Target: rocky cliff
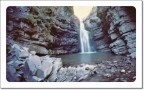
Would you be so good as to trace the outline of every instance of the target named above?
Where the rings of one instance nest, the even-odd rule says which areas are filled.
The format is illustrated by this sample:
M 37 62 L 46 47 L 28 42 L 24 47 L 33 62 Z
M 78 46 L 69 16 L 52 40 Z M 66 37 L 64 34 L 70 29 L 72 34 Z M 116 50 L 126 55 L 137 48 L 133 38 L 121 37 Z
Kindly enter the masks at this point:
M 20 6 L 16 7 L 12 6 L 7 8 L 7 51 L 9 51 L 12 43 L 13 44 L 16 43 L 20 45 L 20 46 L 24 46 L 29 48 L 29 51 L 36 51 L 36 53 L 40 55 L 50 54 L 62 54 L 79 52 L 80 51 L 79 46 L 79 33 L 78 35 L 79 27 L 79 21 L 75 15 L 74 17 L 73 9 L 74 8 L 70 6 L 68 7 L 58 7 L 54 6 L 50 7 L 40 7 L 36 6 L 32 7 L 25 6 L 21 7 Z
M 88 17 L 84 20 L 85 28 L 92 33 L 93 40 L 95 41 L 95 46 L 97 51 L 111 51 L 115 54 L 128 55 L 133 58 L 137 57 L 136 56 L 136 11 L 134 7 L 106 7 L 101 6 L 97 7 L 93 7 L 92 11 Z

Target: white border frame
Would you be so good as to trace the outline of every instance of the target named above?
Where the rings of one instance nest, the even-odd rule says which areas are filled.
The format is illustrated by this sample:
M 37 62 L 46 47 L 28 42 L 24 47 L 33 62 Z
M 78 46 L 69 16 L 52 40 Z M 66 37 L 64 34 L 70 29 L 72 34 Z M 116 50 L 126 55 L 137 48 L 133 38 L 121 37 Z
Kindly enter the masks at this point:
M 142 88 L 142 1 L 1 1 L 1 87 L 4 88 Z M 6 8 L 9 6 L 134 6 L 136 9 L 136 57 L 137 55 L 136 62 L 136 80 L 133 82 L 8 82 L 6 79 Z

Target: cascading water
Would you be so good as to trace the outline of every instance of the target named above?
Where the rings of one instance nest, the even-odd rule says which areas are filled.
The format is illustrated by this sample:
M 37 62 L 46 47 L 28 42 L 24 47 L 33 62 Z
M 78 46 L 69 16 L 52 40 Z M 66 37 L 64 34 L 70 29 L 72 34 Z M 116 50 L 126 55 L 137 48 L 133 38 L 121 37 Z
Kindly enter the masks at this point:
M 89 34 L 91 34 L 89 31 L 85 30 L 84 24 L 83 23 L 83 19 L 89 15 L 93 7 L 94 6 L 74 6 L 74 14 L 79 18 L 80 22 L 80 37 L 81 49 L 81 53 L 91 53 L 95 52 L 94 43 L 92 40 L 93 39 L 89 36 L 93 36 Z
M 81 52 L 84 53 L 89 53 L 94 52 L 93 45 L 91 43 L 90 36 L 90 32 L 86 30 L 85 29 L 84 25 L 81 21 L 80 26 L 80 36 L 81 48 Z

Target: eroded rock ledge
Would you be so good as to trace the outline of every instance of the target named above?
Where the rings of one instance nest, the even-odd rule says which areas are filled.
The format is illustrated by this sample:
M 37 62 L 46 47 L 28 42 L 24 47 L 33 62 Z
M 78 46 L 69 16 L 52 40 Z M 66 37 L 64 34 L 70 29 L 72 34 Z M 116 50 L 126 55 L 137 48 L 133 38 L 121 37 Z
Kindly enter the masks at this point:
M 37 53 L 43 55 L 50 54 L 62 54 L 75 53 L 80 51 L 79 40 L 79 31 L 80 27 L 79 26 L 79 22 L 78 18 L 74 15 L 73 11 L 73 7 L 69 6 L 64 6 L 66 7 L 61 6 L 57 7 L 58 6 L 48 7 L 41 7 L 35 6 L 33 7 L 29 6 L 25 6 L 19 7 L 21 6 L 14 7 L 16 6 L 11 6 L 7 8 L 7 42 L 8 44 L 10 39 L 11 39 L 19 43 L 23 46 L 27 47 L 31 50 L 37 51 Z M 11 45 L 7 44 L 8 47 L 11 47 L 9 46 Z

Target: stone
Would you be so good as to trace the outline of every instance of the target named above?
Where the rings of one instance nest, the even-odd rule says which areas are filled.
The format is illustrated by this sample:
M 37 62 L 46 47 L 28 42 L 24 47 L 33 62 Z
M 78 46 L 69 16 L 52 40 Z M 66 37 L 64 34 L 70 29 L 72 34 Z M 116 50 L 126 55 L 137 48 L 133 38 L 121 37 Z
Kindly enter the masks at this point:
M 15 68 L 19 69 L 17 68 L 24 64 L 24 62 L 23 62 L 18 60 L 13 63 Z
M 32 76 L 33 81 L 35 82 L 39 82 L 43 80 L 43 79 L 36 76 Z
M 117 63 L 119 61 L 114 61 L 112 62 Z
M 115 78 L 114 80 L 115 82 L 119 82 L 120 79 L 119 78 Z
M 45 79 L 49 74 L 51 74 L 53 66 L 53 63 L 47 60 L 46 60 L 42 62 L 41 66 L 38 70 L 36 74 L 37 77 Z
M 133 71 L 128 71 L 128 73 L 131 73 Z
M 29 55 L 30 54 L 26 51 L 21 51 L 19 55 L 20 58 L 27 58 Z
M 116 67 L 112 67 L 111 69 L 111 73 L 114 73 L 118 70 L 117 69 Z
M 86 67 L 85 70 L 90 70 L 89 67 Z
M 128 81 L 123 78 L 120 78 L 120 81 L 122 82 L 126 82 Z
M 21 75 L 25 74 L 21 71 L 16 72 Z
M 136 58 L 136 52 L 134 52 L 130 54 L 130 57 L 134 59 Z
M 76 76 L 72 78 L 75 80 L 78 78 Z
M 135 81 L 136 77 L 136 76 L 134 76 L 133 78 Z
M 111 76 L 111 74 L 108 74 L 108 73 L 104 75 L 105 77 L 110 78 Z
M 48 50 L 44 47 L 36 45 L 30 45 L 29 47 L 29 51 L 34 51 L 38 54 L 40 54 L 44 55 L 48 54 Z
M 121 73 L 125 73 L 126 72 L 124 68 L 123 70 L 122 68 Z
M 20 46 L 16 44 L 15 43 L 12 47 L 13 48 L 17 48 L 15 49 L 21 50 Z
M 90 76 L 87 74 L 82 76 L 77 80 L 80 81 L 85 79 Z
M 6 64 L 9 65 L 13 65 L 14 61 L 10 61 Z
M 111 69 L 111 66 L 106 66 L 107 69 Z
M 59 69 L 63 67 L 62 66 L 61 58 L 57 58 L 57 60 L 55 60 L 53 64 L 53 68 L 51 74 L 51 75 L 48 79 L 48 81 L 53 82 L 57 79 L 57 74 Z
M 40 68 L 41 68 L 41 62 L 39 57 L 35 55 L 33 56 L 29 56 L 29 60 L 25 62 L 29 63 L 28 64 L 28 66 L 33 75 L 35 75 L 37 70 Z
M 8 65 L 6 69 L 7 74 L 6 75 L 7 81 L 12 82 L 17 81 L 16 73 L 16 69 L 11 65 Z
M 31 54 L 34 55 L 37 53 L 34 51 L 30 51 Z

